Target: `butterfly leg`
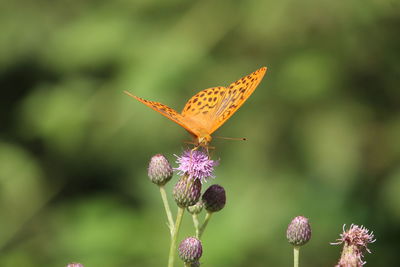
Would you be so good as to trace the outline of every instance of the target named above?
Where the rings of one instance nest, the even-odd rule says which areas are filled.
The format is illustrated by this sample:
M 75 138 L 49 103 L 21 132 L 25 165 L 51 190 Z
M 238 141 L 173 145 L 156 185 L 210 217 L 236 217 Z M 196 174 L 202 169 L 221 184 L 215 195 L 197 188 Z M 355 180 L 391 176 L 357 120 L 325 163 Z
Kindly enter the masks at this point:
M 211 150 L 215 150 L 215 147 L 213 146 L 209 146 L 205 147 L 205 148 L 207 152 L 208 157 L 211 158 L 210 151 Z
M 183 143 L 187 144 L 196 145 L 196 143 L 192 141 L 183 141 Z
M 199 147 L 199 146 L 196 142 L 190 141 L 182 141 L 186 144 L 194 145 L 194 148 L 190 150 L 193 151 L 194 151 L 198 149 Z

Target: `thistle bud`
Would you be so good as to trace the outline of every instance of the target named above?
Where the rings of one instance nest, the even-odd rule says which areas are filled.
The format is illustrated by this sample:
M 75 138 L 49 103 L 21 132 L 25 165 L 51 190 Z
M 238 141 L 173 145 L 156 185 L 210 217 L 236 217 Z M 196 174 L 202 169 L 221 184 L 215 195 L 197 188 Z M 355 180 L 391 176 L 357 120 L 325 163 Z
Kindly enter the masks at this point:
M 199 214 L 203 209 L 203 203 L 200 199 L 197 203 L 191 206 L 187 207 L 188 212 L 191 214 Z
M 161 154 L 157 154 L 151 158 L 148 169 L 148 175 L 150 180 L 155 184 L 160 185 L 164 185 L 172 178 L 173 174 L 173 170 L 170 164 L 166 158 L 162 155 Z
M 204 193 L 202 197 L 203 204 L 205 209 L 210 212 L 215 212 L 219 211 L 223 208 L 224 208 L 226 201 L 226 196 L 224 188 L 220 185 L 214 184 L 209 187 Z
M 288 226 L 287 231 L 287 239 L 289 243 L 295 246 L 301 246 L 307 243 L 311 238 L 311 227 L 308 221 L 308 219 L 302 216 L 296 216 L 291 222 Z
M 186 263 L 188 263 L 197 264 L 199 259 L 202 255 L 202 246 L 201 241 L 194 237 L 188 237 L 181 242 L 179 246 L 178 253 L 179 251 L 179 255 L 180 259 Z
M 181 178 L 175 186 L 173 190 L 174 199 L 179 207 L 183 208 L 194 205 L 199 200 L 201 193 L 201 186 L 202 188 L 201 181 L 198 179 L 193 179 L 186 175 L 185 175 L 181 177 Z
M 70 263 L 65 267 L 84 267 L 82 264 L 78 263 Z

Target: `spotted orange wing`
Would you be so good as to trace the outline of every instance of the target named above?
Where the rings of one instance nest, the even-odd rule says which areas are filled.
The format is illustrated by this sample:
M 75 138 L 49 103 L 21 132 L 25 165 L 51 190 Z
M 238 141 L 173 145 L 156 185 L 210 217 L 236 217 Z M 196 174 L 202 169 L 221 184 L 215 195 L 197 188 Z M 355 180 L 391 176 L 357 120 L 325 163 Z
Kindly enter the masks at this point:
M 173 109 L 161 103 L 153 101 L 150 101 L 136 96 L 126 91 L 123 92 L 136 99 L 151 108 L 169 119 L 173 121 L 184 128 L 192 134 L 196 136 L 198 135 L 191 129 L 191 128 L 188 122 L 183 117 L 183 116 Z
M 211 134 L 221 126 L 238 110 L 254 91 L 264 76 L 268 68 L 264 67 L 233 83 L 227 87 L 215 87 L 206 89 L 198 93 L 189 100 L 182 111 L 183 118 L 189 118 L 203 127 L 204 131 Z

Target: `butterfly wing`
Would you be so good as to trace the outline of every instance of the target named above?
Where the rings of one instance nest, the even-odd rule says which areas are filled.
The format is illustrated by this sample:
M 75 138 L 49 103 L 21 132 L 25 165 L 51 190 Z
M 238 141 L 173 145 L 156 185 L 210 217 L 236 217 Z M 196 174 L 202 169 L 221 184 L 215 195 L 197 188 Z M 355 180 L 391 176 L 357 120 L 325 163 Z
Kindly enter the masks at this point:
M 210 127 L 210 134 L 218 129 L 222 125 L 239 109 L 255 90 L 263 78 L 267 70 L 265 66 L 256 71 L 244 77 L 233 83 L 228 87 L 226 89 L 224 94 L 218 100 L 214 109 L 214 112 L 210 115 L 212 123 Z
M 214 87 L 212 88 L 204 89 L 195 95 L 188 101 L 183 109 L 181 114 L 185 117 L 196 118 L 197 121 L 201 121 L 209 117 L 209 116 L 213 111 L 216 106 L 217 102 L 221 95 L 225 93 L 226 87 Z
M 182 116 L 185 118 L 189 118 L 197 122 L 203 126 L 208 135 L 215 131 L 222 125 L 238 110 L 254 91 L 266 73 L 267 68 L 263 67 L 233 83 L 228 87 L 216 87 L 205 89 L 198 93 L 189 100 L 182 111 Z
M 141 102 L 157 112 L 171 120 L 184 128 L 192 134 L 192 135 L 197 136 L 197 135 L 189 126 L 187 122 L 183 117 L 182 115 L 177 112 L 173 109 L 161 103 L 153 101 L 150 101 L 136 96 L 126 91 L 123 92 Z

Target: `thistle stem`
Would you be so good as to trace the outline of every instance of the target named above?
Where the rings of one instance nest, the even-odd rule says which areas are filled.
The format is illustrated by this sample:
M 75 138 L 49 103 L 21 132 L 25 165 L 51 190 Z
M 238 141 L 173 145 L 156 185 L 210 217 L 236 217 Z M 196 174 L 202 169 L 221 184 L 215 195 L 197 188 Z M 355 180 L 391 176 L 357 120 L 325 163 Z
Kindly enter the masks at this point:
M 181 223 L 185 209 L 181 207 L 179 207 L 178 210 L 174 228 L 173 229 L 173 234 L 171 240 L 170 249 L 169 254 L 168 267 L 173 267 L 174 263 L 175 256 L 176 252 L 176 247 L 177 239 Z
M 163 185 L 159 186 L 161 196 L 164 206 L 167 215 L 168 221 L 168 225 L 170 232 L 171 238 L 173 234 L 173 227 L 174 223 L 171 210 L 169 205 L 166 193 L 165 187 L 166 186 Z
M 184 267 L 190 267 L 192 265 L 189 263 L 184 263 Z
M 198 237 L 200 239 L 210 219 L 213 213 L 211 212 L 207 212 L 205 219 L 200 229 Z
M 294 246 L 294 267 L 298 267 L 299 265 L 299 253 L 300 247 L 298 246 Z
M 199 222 L 197 214 L 192 214 L 193 223 L 195 228 L 196 234 L 196 238 L 200 239 L 199 238 L 200 230 L 199 226 Z

